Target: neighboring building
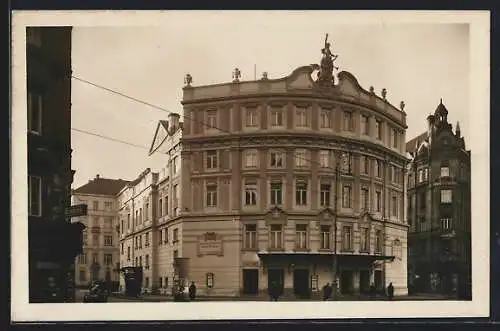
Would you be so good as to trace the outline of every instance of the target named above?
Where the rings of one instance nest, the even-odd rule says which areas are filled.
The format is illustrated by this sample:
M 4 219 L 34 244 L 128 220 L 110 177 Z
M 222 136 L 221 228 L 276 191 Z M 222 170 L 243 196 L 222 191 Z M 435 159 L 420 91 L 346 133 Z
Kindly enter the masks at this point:
M 116 196 L 129 182 L 121 179 L 113 179 L 101 178 L 98 174 L 96 177 L 72 192 L 72 205 L 86 204 L 88 207 L 88 215 L 80 217 L 80 221 L 86 226 L 83 237 L 83 253 L 78 256 L 75 262 L 75 282 L 77 286 L 84 286 L 95 280 L 115 281 L 119 281 L 119 240 L 118 231 L 119 223 Z
M 408 166 L 408 205 L 407 218 L 410 225 L 409 234 L 409 281 L 414 291 L 423 292 L 457 293 L 460 297 L 471 298 L 471 266 L 470 173 L 470 151 L 466 151 L 464 139 L 461 134 L 458 122 L 454 133 L 447 119 L 448 111 L 441 101 L 434 114 L 427 117 L 428 131 L 411 140 L 405 145 L 411 161 Z
M 190 258 L 189 279 L 196 282 L 199 295 L 227 295 L 256 294 L 267 291 L 268 284 L 275 281 L 283 288 L 285 295 L 308 295 L 328 283 L 336 282 L 344 294 L 366 291 L 373 282 L 380 290 L 392 282 L 397 296 L 407 294 L 407 225 L 404 219 L 404 187 L 406 113 L 388 103 L 385 88 L 380 97 L 361 88 L 356 79 L 348 72 L 338 73 L 338 84 L 334 84 L 332 55 L 328 43 L 323 50 L 321 65 L 302 66 L 283 79 L 269 79 L 266 74 L 258 81 L 240 82 L 240 71 L 235 69 L 233 82 L 206 86 L 191 86 L 192 78 L 187 74 L 182 103 L 184 107 L 184 123 L 182 127 L 182 148 L 174 142 L 164 145 L 162 151 L 172 161 L 181 152 L 180 163 L 174 166 L 181 172 L 179 182 L 169 160 L 168 175 L 159 181 L 160 190 L 169 189 L 156 197 L 154 210 L 167 215 L 155 217 L 158 249 L 151 266 L 159 270 L 153 278 L 152 287 L 165 287 L 174 256 Z M 160 150 L 161 143 L 168 134 L 156 135 L 150 153 Z M 312 80 L 311 75 L 319 69 L 318 80 Z M 169 204 L 165 209 L 165 196 Z
M 29 302 L 61 302 L 74 300 L 74 257 L 82 251 L 82 228 L 80 224 L 69 222 L 65 215 L 65 210 L 70 204 L 70 190 L 73 179 L 74 172 L 71 168 L 71 44 L 72 27 L 28 27 L 26 31 L 27 83 L 28 184 L 29 272 Z

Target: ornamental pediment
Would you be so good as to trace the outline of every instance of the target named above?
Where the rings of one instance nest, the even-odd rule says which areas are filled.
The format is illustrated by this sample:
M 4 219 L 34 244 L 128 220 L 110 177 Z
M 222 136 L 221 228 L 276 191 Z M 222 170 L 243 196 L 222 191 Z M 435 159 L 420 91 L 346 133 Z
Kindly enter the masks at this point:
M 267 212 L 266 217 L 266 223 L 268 224 L 271 222 L 275 222 L 279 223 L 282 222 L 286 222 L 287 218 L 287 215 L 285 211 L 279 207 L 278 206 L 274 206 Z

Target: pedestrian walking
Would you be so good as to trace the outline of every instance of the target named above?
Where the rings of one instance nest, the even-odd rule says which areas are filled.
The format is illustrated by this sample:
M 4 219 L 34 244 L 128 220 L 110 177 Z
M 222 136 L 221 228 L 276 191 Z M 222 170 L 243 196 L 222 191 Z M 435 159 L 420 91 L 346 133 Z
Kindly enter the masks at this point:
M 194 301 L 196 297 L 196 286 L 194 280 L 189 287 L 189 297 L 191 301 Z
M 327 283 L 323 288 L 323 301 L 326 301 L 330 299 L 333 291 L 332 285 L 331 287 L 330 283 Z
M 388 285 L 387 289 L 387 293 L 389 300 L 392 300 L 394 295 L 394 288 L 392 282 Z

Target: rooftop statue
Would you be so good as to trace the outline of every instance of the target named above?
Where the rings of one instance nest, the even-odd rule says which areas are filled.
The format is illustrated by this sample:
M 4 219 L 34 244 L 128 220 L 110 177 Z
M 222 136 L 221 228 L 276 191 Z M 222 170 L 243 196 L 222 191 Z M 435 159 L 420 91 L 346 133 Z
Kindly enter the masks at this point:
M 333 69 L 338 70 L 339 68 L 334 65 L 334 61 L 337 59 L 338 55 L 333 54 L 330 48 L 330 44 L 328 41 L 328 34 L 326 34 L 325 40 L 324 47 L 321 51 L 323 55 L 321 60 L 320 69 L 318 76 L 318 83 L 322 85 L 333 85 L 334 81 L 333 73 Z

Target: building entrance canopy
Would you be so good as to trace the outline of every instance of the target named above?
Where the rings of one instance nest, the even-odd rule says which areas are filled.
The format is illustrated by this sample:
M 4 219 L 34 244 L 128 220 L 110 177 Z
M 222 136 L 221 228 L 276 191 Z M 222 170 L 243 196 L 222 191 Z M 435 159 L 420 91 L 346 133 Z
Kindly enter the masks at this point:
M 336 255 L 337 257 L 339 265 L 364 266 L 371 265 L 376 262 L 381 261 L 394 261 L 394 256 L 366 254 L 367 255 L 351 254 L 347 254 L 339 253 L 341 254 L 327 253 L 306 253 L 284 252 L 259 252 L 258 254 L 259 258 L 264 264 L 281 262 L 284 263 L 296 264 L 305 262 L 315 264 L 332 264 Z

